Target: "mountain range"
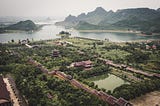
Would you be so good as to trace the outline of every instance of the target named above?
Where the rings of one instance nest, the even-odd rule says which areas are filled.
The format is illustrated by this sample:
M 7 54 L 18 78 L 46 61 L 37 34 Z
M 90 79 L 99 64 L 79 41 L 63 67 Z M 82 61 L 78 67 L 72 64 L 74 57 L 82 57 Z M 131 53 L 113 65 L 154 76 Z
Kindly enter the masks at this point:
M 57 22 L 56 25 L 65 26 L 65 27 L 74 28 L 80 30 L 97 30 L 95 29 L 102 30 L 112 29 L 115 30 L 120 29 L 124 30 L 128 29 L 141 31 L 148 32 L 152 32 L 159 33 L 160 31 L 160 8 L 156 10 L 147 8 L 138 8 L 124 9 L 118 10 L 115 12 L 111 11 L 113 10 L 107 11 L 101 7 L 97 7 L 94 11 L 90 12 L 86 13 L 88 14 L 82 13 L 76 17 L 76 16 L 69 15 L 69 16 L 65 18 L 65 20 L 61 22 Z

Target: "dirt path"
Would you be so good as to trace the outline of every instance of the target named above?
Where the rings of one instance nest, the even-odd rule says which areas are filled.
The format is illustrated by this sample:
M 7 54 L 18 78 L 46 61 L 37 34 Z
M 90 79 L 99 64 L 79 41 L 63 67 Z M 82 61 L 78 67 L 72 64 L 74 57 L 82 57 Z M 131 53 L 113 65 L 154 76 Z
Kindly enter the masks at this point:
M 18 103 L 18 98 L 16 98 L 16 96 L 13 91 L 13 89 L 12 89 L 10 84 L 8 78 L 5 78 L 3 79 L 7 86 L 7 89 L 10 93 L 10 97 L 12 101 L 13 99 L 14 104 L 13 102 L 13 106 L 20 106 L 19 101 Z
M 133 100 L 131 100 L 131 104 L 132 102 L 134 106 L 160 106 L 160 91 L 156 91 L 152 92 L 137 98 Z

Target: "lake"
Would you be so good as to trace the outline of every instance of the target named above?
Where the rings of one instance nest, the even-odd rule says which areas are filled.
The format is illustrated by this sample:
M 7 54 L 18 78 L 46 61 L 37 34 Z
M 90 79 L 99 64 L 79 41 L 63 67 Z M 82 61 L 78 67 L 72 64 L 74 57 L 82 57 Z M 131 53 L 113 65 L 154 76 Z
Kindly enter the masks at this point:
M 46 23 L 51 25 L 45 25 L 41 30 L 31 33 L 22 32 L 20 33 L 8 33 L 0 34 L 0 43 L 5 43 L 12 40 L 13 38 L 16 41 L 20 40 L 27 39 L 27 38 L 31 40 L 33 39 L 34 40 L 45 40 L 59 38 L 59 37 L 55 35 L 57 34 L 61 31 L 63 30 L 65 31 L 69 31 L 72 35 L 73 36 L 84 37 L 88 38 L 92 38 L 96 39 L 103 40 L 106 38 L 110 40 L 110 41 L 119 42 L 127 41 L 140 40 L 156 39 L 160 39 L 160 36 L 139 36 L 135 34 L 123 33 L 118 33 L 98 32 L 90 33 L 92 32 L 79 32 L 75 30 L 66 30 L 65 28 L 56 26 L 54 24 L 55 20 L 54 22 Z M 41 23 L 36 23 L 39 24 L 43 24 Z
M 123 84 L 128 84 L 130 83 L 112 74 L 106 74 L 104 75 L 93 77 L 89 79 L 88 80 L 95 83 L 96 86 L 97 84 L 99 88 L 104 88 L 107 90 L 105 91 L 111 90 L 112 91 L 117 87 L 122 85 Z

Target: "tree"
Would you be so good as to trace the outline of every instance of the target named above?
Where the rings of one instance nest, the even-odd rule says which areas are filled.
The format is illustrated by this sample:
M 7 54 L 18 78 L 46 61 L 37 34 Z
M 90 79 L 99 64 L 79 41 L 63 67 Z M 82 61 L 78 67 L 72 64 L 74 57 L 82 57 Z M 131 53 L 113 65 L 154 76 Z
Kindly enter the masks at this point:
M 14 39 L 12 39 L 11 42 L 14 43 Z

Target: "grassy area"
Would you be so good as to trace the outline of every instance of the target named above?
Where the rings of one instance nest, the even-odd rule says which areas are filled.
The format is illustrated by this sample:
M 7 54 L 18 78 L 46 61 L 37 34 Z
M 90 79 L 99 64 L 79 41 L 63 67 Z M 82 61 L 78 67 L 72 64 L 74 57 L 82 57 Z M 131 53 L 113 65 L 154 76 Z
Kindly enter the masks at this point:
M 118 49 L 114 49 L 112 50 L 106 51 L 102 51 L 101 54 L 103 54 L 103 57 L 116 61 L 114 60 L 124 60 L 125 62 L 126 56 L 130 55 L 131 54 L 123 50 Z

